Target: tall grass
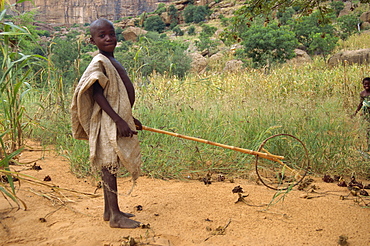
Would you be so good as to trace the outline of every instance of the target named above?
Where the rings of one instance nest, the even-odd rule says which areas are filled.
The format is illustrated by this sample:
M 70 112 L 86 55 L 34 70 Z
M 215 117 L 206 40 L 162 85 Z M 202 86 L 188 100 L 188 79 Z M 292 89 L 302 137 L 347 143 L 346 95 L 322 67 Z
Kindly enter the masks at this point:
M 358 94 L 361 89 L 361 79 L 367 75 L 368 66 L 340 67 L 329 69 L 322 60 L 316 60 L 311 64 L 296 66 L 285 65 L 272 71 L 269 75 L 257 70 L 249 70 L 236 74 L 212 74 L 189 77 L 184 80 L 180 80 L 157 76 L 152 78 L 149 85 L 137 88 L 138 96 L 135 112 L 144 125 L 171 131 L 249 149 L 256 149 L 263 140 L 273 134 L 282 133 L 294 134 L 304 142 L 309 150 L 312 164 L 312 172 L 317 173 L 331 172 L 350 175 L 353 171 L 363 176 L 370 173 L 369 161 L 362 156 L 359 151 L 365 148 L 365 133 L 359 118 L 353 119 L 349 117 L 358 104 Z M 152 176 L 180 177 L 196 171 L 237 172 L 241 174 L 253 168 L 253 157 L 215 147 L 148 132 L 142 132 L 141 135 L 144 161 L 143 170 Z
M 10 169 L 9 165 L 18 154 L 23 150 L 24 130 L 31 122 L 26 116 L 25 103 L 24 105 L 26 95 L 31 91 L 31 83 L 35 81 L 32 71 L 33 66 L 45 59 L 38 55 L 25 55 L 20 51 L 19 42 L 24 38 L 28 38 L 32 39 L 32 37 L 26 28 L 20 27 L 12 23 L 5 20 L 6 9 L 5 8 L 5 1 L 0 1 L 0 56 L 2 59 L 0 66 L 0 172 L 1 176 L 0 185 L 0 193 L 16 202 L 19 206 L 22 202 L 16 195 L 15 185 L 13 181 L 13 175 Z M 3 182 L 3 176 L 5 179 L 9 186 Z
M 329 68 L 322 59 L 318 58 L 311 63 L 297 66 L 287 64 L 271 69 L 269 74 L 261 70 L 247 69 L 238 73 L 222 73 L 213 71 L 200 75 L 190 75 L 183 79 L 157 75 L 147 78 L 145 83 L 133 76 L 137 94 L 134 115 L 145 125 L 234 146 L 256 150 L 262 141 L 273 134 L 286 133 L 294 135 L 305 143 L 310 153 L 312 167 L 311 173 L 322 174 L 327 172 L 348 175 L 354 173 L 358 175 L 368 177 L 370 172 L 370 162 L 360 152 L 366 148 L 365 130 L 360 116 L 351 120 L 351 116 L 359 102 L 359 93 L 362 89 L 361 79 L 368 76 L 369 65 L 340 66 Z M 200 143 L 151 132 L 139 132 L 141 142 L 143 162 L 143 173 L 150 176 L 162 178 L 181 178 L 187 176 L 195 177 L 208 172 L 230 173 L 244 177 L 254 168 L 254 157 L 249 155 Z M 33 135 L 47 143 L 55 143 L 59 151 L 71 161 L 71 169 L 79 176 L 91 174 L 88 162 L 88 146 L 86 142 L 72 139 L 70 128 L 69 115 L 66 106 L 70 100 L 73 89 L 66 91 L 56 90 L 58 82 L 54 82 L 42 93 L 28 98 L 31 106 L 38 102 L 44 106 L 39 122 L 39 129 L 43 131 L 33 129 Z M 58 91 L 54 96 L 48 97 L 49 104 L 45 98 L 46 91 Z M 64 100 L 63 107 L 58 107 L 58 97 Z M 55 107 L 49 106 L 51 102 Z

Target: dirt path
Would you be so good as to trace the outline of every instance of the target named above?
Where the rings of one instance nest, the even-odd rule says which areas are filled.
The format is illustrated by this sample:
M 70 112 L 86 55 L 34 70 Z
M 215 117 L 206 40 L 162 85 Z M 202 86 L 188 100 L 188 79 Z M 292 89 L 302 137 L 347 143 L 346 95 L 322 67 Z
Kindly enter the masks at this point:
M 223 182 L 214 182 L 210 185 L 206 185 L 202 182 L 192 180 L 186 181 L 166 181 L 141 177 L 131 196 L 124 195 L 132 187 L 128 179 L 119 179 L 120 197 L 120 205 L 124 211 L 137 214 L 135 219 L 145 224 L 150 224 L 150 228 L 130 229 L 112 229 L 102 219 L 103 204 L 102 189 L 95 191 L 98 196 L 94 198 L 87 195 L 61 190 L 57 192 L 48 187 L 22 182 L 18 192 L 19 197 L 25 201 L 28 207 L 26 211 L 13 209 L 4 198 L 0 196 L 0 244 L 9 246 L 18 245 L 61 245 L 129 245 L 130 238 L 140 245 L 240 245 L 339 245 L 338 241 L 341 237 L 344 246 L 346 240 L 349 245 L 370 245 L 370 209 L 360 206 L 364 203 L 354 196 L 345 197 L 349 194 L 347 188 L 338 187 L 335 183 L 326 183 L 315 177 L 316 193 L 310 193 L 295 189 L 288 194 L 284 200 L 266 209 L 265 204 L 270 202 L 275 192 L 261 185 L 257 185 L 250 181 L 236 179 L 233 184 L 227 179 Z M 78 179 L 70 173 L 68 162 L 50 152 L 36 151 L 25 151 L 21 157 L 20 162 L 32 161 L 28 167 L 32 166 L 34 160 L 42 158 L 36 162 L 43 170 L 25 170 L 21 172 L 42 179 L 49 175 L 52 181 L 46 182 L 64 189 L 71 189 L 81 192 L 94 193 L 97 183 L 89 179 Z M 247 196 L 244 202 L 235 203 L 239 196 L 231 191 L 239 184 Z M 15 169 L 25 169 L 24 165 Z M 141 205 L 142 211 L 137 210 Z M 365 202 L 370 203 L 368 197 Z

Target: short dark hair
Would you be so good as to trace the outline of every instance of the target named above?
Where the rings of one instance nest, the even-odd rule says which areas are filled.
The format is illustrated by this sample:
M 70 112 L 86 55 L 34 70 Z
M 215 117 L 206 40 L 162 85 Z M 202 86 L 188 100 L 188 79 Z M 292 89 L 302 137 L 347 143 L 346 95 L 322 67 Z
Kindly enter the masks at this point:
M 109 23 L 114 29 L 114 26 L 112 22 L 104 18 L 100 18 L 94 21 L 90 24 L 90 33 L 92 37 L 93 35 L 93 34 L 96 28 L 103 23 Z
M 370 77 L 365 77 L 362 81 L 363 84 L 365 81 L 369 81 L 370 83 Z

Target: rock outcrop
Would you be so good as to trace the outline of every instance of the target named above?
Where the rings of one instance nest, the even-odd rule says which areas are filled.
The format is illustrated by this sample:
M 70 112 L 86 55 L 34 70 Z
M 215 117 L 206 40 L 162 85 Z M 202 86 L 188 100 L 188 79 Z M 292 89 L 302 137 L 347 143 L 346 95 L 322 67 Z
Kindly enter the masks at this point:
M 206 69 L 208 64 L 207 59 L 200 54 L 198 53 L 190 53 L 189 56 L 190 56 L 192 60 L 191 65 L 191 71 L 195 73 L 201 74 L 201 73 L 205 72 Z
M 308 55 L 306 51 L 299 49 L 295 49 L 294 51 L 296 56 L 293 58 L 287 61 L 288 63 L 293 64 L 301 64 L 303 63 L 312 62 L 312 60 L 310 56 Z
M 25 1 L 16 5 L 17 10 L 21 12 L 28 11 L 36 8 L 38 13 L 36 17 L 38 21 L 45 22 L 49 24 L 62 25 L 70 26 L 76 23 L 79 24 L 90 23 L 94 20 L 101 17 L 114 21 L 118 20 L 123 17 L 136 16 L 144 12 L 151 12 L 155 10 L 159 2 L 169 3 L 173 1 L 169 0 L 113 0 L 109 1 L 105 0 L 94 0 L 96 1 L 80 0 L 71 1 L 66 0 L 62 1 L 52 0 L 35 0 L 31 1 Z M 15 0 L 11 0 L 10 3 L 15 3 Z
M 370 49 L 362 49 L 358 50 L 344 51 L 333 55 L 333 56 L 329 58 L 328 63 L 329 66 L 334 66 L 340 64 L 348 64 L 348 65 L 356 63 L 357 64 L 369 64 L 370 62 Z
M 142 35 L 144 35 L 148 32 L 140 28 L 136 27 L 127 27 L 122 33 L 123 36 L 126 41 L 129 41 L 136 42 L 139 36 Z
M 238 72 L 242 70 L 243 68 L 243 62 L 240 60 L 229 60 L 231 61 L 227 61 L 223 70 L 225 72 L 233 73 L 234 72 Z

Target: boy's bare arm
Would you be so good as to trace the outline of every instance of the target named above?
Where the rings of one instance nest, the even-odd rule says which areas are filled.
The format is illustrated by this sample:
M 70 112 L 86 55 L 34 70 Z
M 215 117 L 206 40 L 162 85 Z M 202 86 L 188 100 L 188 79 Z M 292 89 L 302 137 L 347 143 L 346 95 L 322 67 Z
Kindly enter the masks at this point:
M 105 97 L 103 93 L 103 89 L 99 83 L 95 82 L 93 86 L 93 97 L 94 99 L 97 103 L 112 119 L 116 124 L 119 138 L 120 137 L 131 137 L 135 134 L 137 134 L 137 132 L 133 130 L 131 130 L 126 121 L 123 120 L 113 109 Z
M 351 116 L 353 117 L 361 110 L 363 103 L 364 98 L 363 98 L 361 94 L 360 95 L 360 102 L 358 106 L 358 108 L 357 106 L 355 113 Z

